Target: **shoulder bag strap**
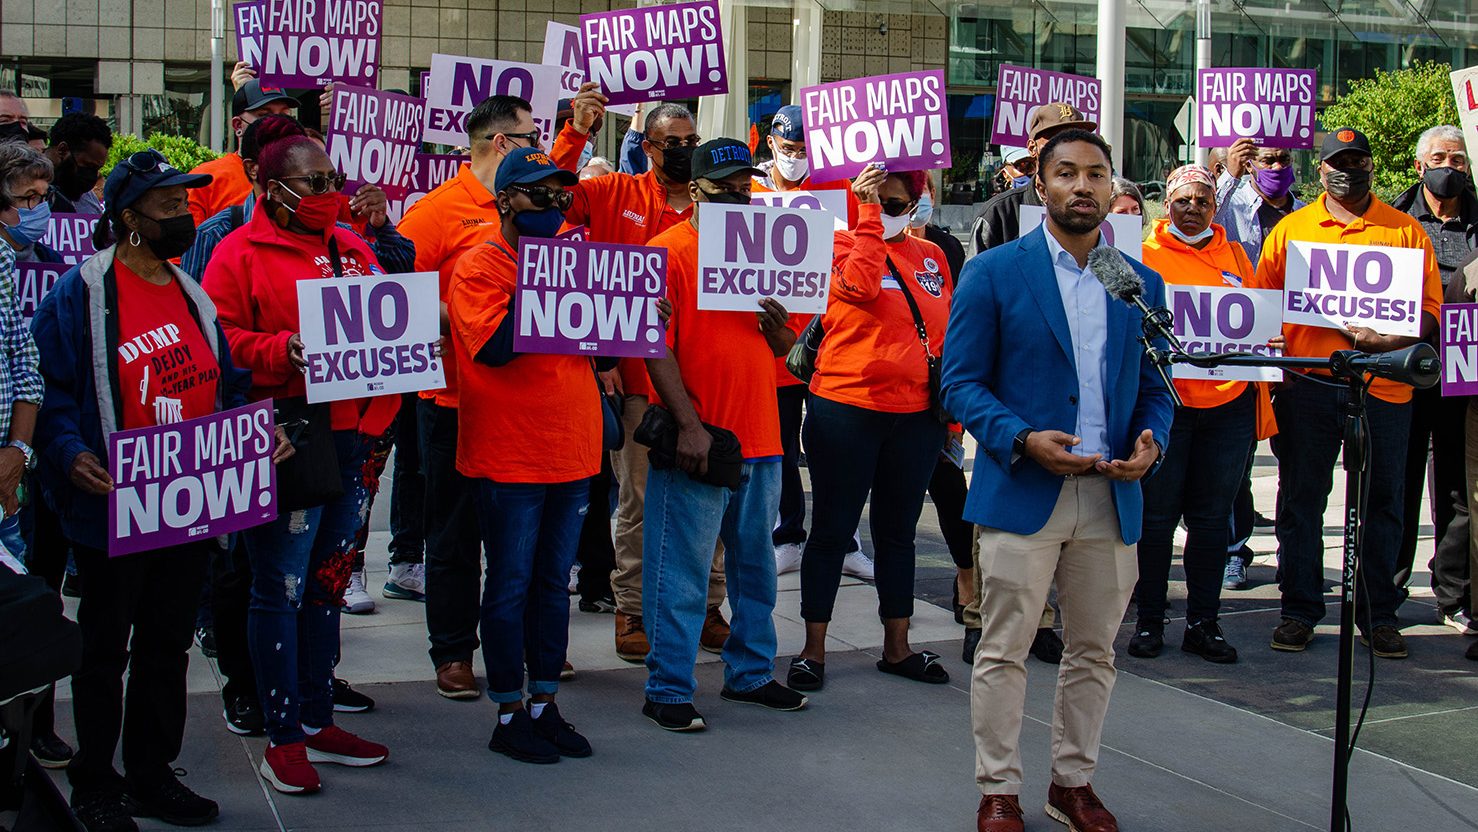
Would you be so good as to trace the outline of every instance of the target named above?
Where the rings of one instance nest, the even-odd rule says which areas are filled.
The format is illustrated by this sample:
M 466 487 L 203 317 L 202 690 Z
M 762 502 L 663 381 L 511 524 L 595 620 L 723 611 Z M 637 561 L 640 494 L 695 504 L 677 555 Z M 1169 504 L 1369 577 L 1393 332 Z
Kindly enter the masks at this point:
M 892 260 L 891 256 L 887 256 L 886 261 L 892 276 L 898 284 L 909 306 L 918 337 L 926 356 L 926 360 L 931 364 L 937 359 L 931 348 L 929 335 L 920 310 L 898 269 Z
M 336 277 L 343 277 L 344 273 L 336 237 L 332 229 L 327 240 L 327 247 L 329 252 L 333 270 Z

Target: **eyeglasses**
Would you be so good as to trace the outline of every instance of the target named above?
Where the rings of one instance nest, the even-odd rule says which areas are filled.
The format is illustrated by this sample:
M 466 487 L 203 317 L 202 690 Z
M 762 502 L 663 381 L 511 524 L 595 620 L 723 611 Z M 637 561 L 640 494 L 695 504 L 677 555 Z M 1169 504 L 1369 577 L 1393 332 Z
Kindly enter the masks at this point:
M 332 174 L 315 173 L 310 175 L 282 177 L 277 181 L 285 183 L 291 181 L 302 181 L 306 182 L 310 193 L 314 195 L 321 195 L 333 191 L 339 191 L 343 186 L 346 180 L 346 174 L 339 172 Z
M 695 148 L 702 143 L 701 137 L 695 134 L 684 139 L 674 137 L 670 137 L 662 142 L 658 142 L 650 137 L 645 137 L 647 142 L 661 150 L 676 150 L 684 147 Z
M 497 135 L 502 135 L 509 139 L 520 139 L 529 143 L 526 147 L 534 147 L 539 145 L 540 132 L 536 130 L 525 133 L 510 133 L 506 132 L 489 134 L 484 137 L 485 140 L 491 141 L 495 139 Z
M 41 204 L 46 201 L 46 192 L 38 194 L 34 193 L 23 195 L 6 194 L 6 198 L 14 205 L 18 208 L 28 210 L 36 208 Z
M 915 203 L 914 201 L 892 199 L 881 202 L 882 211 L 889 216 L 896 217 L 903 216 L 909 212 Z
M 807 158 L 807 150 L 805 146 L 795 147 L 788 147 L 778 143 L 774 146 L 779 155 L 794 159 L 802 159 Z
M 573 193 L 563 189 L 552 189 L 544 186 L 534 187 L 529 187 L 517 185 L 509 185 L 510 189 L 526 195 L 536 209 L 545 209 L 553 205 L 561 211 L 567 211 L 572 203 Z

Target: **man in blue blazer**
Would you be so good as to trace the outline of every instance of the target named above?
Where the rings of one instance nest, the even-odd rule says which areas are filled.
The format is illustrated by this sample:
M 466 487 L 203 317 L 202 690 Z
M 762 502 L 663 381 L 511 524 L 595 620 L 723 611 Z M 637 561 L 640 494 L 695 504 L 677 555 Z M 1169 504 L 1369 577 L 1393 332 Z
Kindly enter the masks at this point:
M 977 816 L 978 832 L 1019 832 L 1024 828 L 1019 800 L 1023 777 L 1018 746 L 1026 684 L 1025 662 L 1049 588 L 1056 580 L 1066 642 L 1054 719 L 1054 757 L 1046 813 L 1080 832 L 1116 832 L 1118 825 L 1090 788 L 1114 676 L 1113 642 L 1137 577 L 1135 545 L 1141 533 L 1142 500 L 1139 480 L 1157 463 L 1166 446 L 1174 408 L 1169 390 L 1138 344 L 1142 318 L 1136 308 L 1108 296 L 1088 263 L 1089 253 L 1102 244 L 1099 229 L 1109 207 L 1112 173 L 1108 147 L 1097 134 L 1072 129 L 1055 136 L 1040 153 L 1036 187 L 1048 213 L 1044 226 L 1016 241 L 990 250 L 966 264 L 954 299 L 943 363 L 943 402 L 977 440 L 984 459 L 975 469 L 964 516 L 979 526 L 983 632 L 974 660 L 972 707 L 979 787 L 983 796 Z M 1144 284 L 1143 297 L 1151 307 L 1164 305 L 1164 285 L 1156 273 L 1129 260 Z

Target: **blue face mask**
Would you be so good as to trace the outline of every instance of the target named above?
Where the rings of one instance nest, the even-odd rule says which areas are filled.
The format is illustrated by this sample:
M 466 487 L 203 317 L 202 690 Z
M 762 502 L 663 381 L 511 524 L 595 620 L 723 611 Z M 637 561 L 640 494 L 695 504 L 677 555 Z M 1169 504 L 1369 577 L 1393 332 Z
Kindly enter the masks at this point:
M 564 214 L 557 208 L 552 206 L 542 210 L 522 211 L 514 215 L 513 223 L 520 235 L 535 238 L 551 238 L 557 234 L 564 221 Z
M 34 208 L 18 208 L 19 220 L 15 226 L 6 226 L 6 231 L 19 247 L 26 248 L 44 238 L 48 230 L 51 213 L 51 206 L 43 202 Z
M 910 225 L 916 228 L 921 228 L 927 225 L 932 216 L 934 208 L 931 194 L 926 191 L 920 195 L 910 221 Z
M 1012 188 L 1019 188 L 1027 185 L 1031 182 L 1032 177 L 1028 175 L 1012 178 Z

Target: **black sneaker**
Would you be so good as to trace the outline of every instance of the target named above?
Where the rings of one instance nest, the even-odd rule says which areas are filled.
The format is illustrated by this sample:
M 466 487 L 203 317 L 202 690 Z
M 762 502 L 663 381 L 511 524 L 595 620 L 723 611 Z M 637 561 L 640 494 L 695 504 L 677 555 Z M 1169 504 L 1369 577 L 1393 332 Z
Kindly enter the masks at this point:
M 1151 659 L 1159 656 L 1164 646 L 1163 625 L 1139 623 L 1136 628 L 1135 634 L 1130 639 L 1126 651 L 1133 657 L 1145 659 Z
M 1224 637 L 1217 621 L 1211 620 L 1188 624 L 1183 639 L 1181 649 L 1185 652 L 1200 656 L 1208 662 L 1223 664 L 1235 663 L 1238 658 L 1237 650 L 1229 644 Z
M 564 720 L 556 704 L 551 702 L 544 705 L 539 717 L 532 720 L 535 733 L 553 745 L 562 757 L 583 758 L 591 756 L 593 752 L 590 743 L 583 736 L 576 732 L 573 725 Z
M 212 628 L 198 628 L 195 633 L 195 642 L 199 647 L 203 656 L 209 659 L 218 659 L 218 651 L 216 642 Z
M 559 749 L 537 731 L 533 720 L 526 710 L 514 711 L 509 722 L 505 724 L 499 721 L 488 744 L 488 749 L 522 762 L 537 764 L 551 764 L 560 761 Z
M 581 612 L 600 614 L 614 614 L 616 610 L 616 605 L 613 596 L 609 595 L 592 600 L 579 600 L 578 607 Z
M 974 657 L 981 639 L 982 630 L 979 628 L 966 628 L 962 646 L 962 653 L 961 657 L 963 662 L 970 665 L 974 664 Z
M 130 811 L 136 817 L 153 817 L 175 826 L 199 826 L 208 823 L 219 815 L 219 808 L 216 802 L 199 796 L 179 781 L 178 777 L 185 774 L 184 769 L 174 769 L 156 784 L 149 786 L 140 786 L 131 782 L 126 787 L 126 797 L 130 804 Z
M 796 711 L 805 707 L 808 701 L 807 697 L 773 680 L 753 690 L 745 692 L 735 691 L 726 686 L 721 690 L 721 699 L 738 703 L 759 705 L 776 711 Z
M 347 682 L 335 677 L 332 690 L 333 711 L 343 713 L 358 713 L 370 711 L 376 706 L 374 700 L 365 694 L 353 690 Z
M 1362 634 L 1361 639 L 1362 644 L 1373 645 L 1374 654 L 1378 657 L 1385 658 L 1406 658 L 1408 653 L 1404 638 L 1396 627 L 1388 625 L 1378 625 L 1368 634 Z
M 32 738 L 30 749 L 32 757 L 43 767 L 49 769 L 61 769 L 65 768 L 74 755 L 74 749 L 52 731 L 48 731 L 45 735 L 38 735 Z
M 1274 528 L 1277 522 L 1272 518 L 1266 517 L 1262 513 L 1254 511 L 1253 528 Z
M 647 699 L 643 708 L 643 715 L 665 730 L 677 732 L 693 732 L 705 730 L 706 726 L 704 719 L 690 702 L 673 704 L 659 703 Z
M 1053 628 L 1038 628 L 1030 649 L 1030 654 L 1042 662 L 1055 665 L 1061 663 L 1064 648 L 1064 644 Z
M 228 728 L 232 733 L 243 736 L 265 736 L 265 724 L 263 712 L 255 699 L 241 696 L 225 704 L 223 714 Z
M 1272 649 L 1287 652 L 1303 652 L 1314 637 L 1314 631 L 1312 627 L 1299 621 L 1288 618 L 1283 618 L 1281 623 L 1274 631 L 1271 643 Z
M 138 832 L 138 828 L 130 813 L 131 805 L 121 790 L 109 789 L 87 792 L 74 792 L 71 801 L 71 807 L 77 819 L 87 832 Z

